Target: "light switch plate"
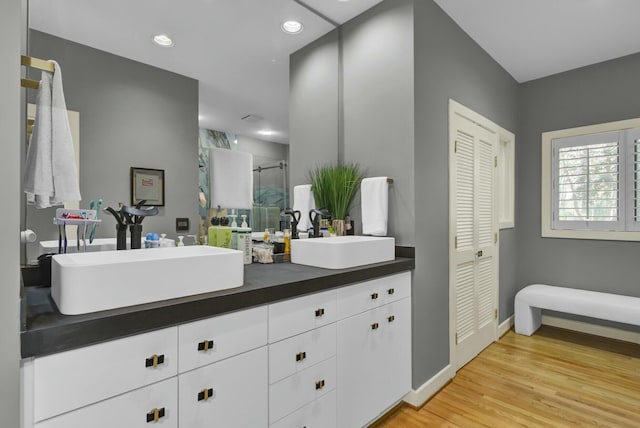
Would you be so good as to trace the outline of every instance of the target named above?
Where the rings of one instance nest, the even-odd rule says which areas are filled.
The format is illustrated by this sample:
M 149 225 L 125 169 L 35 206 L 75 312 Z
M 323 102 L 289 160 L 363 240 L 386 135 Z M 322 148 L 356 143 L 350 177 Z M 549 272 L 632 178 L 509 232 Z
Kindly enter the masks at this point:
M 190 228 L 190 222 L 189 218 L 176 218 L 176 232 L 188 232 Z

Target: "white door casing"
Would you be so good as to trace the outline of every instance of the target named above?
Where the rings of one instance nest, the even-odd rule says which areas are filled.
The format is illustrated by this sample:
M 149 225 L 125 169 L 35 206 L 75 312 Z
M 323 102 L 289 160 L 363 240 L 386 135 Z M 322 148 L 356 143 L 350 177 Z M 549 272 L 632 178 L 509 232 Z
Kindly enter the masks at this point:
M 492 123 L 451 100 L 450 105 L 450 249 L 449 265 L 450 287 L 450 359 L 455 370 L 461 368 L 487 346 L 497 339 L 498 247 L 497 161 L 498 135 L 491 127 Z

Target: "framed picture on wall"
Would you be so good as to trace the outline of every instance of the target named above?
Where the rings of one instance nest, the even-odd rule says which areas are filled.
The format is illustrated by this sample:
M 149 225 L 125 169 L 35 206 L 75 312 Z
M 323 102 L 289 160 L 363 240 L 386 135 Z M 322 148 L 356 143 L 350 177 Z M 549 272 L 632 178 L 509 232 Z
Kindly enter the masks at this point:
M 164 177 L 165 171 L 160 169 L 154 169 L 131 167 L 131 205 L 137 205 L 140 201 L 145 200 L 142 206 L 165 206 Z

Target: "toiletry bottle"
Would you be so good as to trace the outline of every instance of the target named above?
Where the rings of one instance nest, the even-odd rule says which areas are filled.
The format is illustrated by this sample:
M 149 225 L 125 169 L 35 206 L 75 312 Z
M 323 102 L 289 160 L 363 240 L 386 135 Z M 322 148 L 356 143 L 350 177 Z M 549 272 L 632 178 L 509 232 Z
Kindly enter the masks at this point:
M 291 251 L 291 234 L 289 229 L 285 229 L 284 232 L 284 253 L 288 255 Z
M 252 245 L 251 228 L 248 227 L 246 220 L 246 215 L 242 215 L 243 221 L 240 228 L 238 228 L 238 249 L 243 251 L 244 259 L 244 264 L 252 264 Z
M 223 217 L 220 222 L 220 226 L 218 230 L 218 241 L 217 246 L 224 248 L 232 248 L 232 231 L 229 225 L 229 218 Z
M 211 246 L 217 246 L 218 233 L 220 219 L 217 217 L 213 217 L 211 220 L 211 225 L 208 229 L 208 245 Z
M 237 215 L 229 215 L 230 218 L 232 218 L 231 227 L 231 231 L 232 235 L 231 240 L 231 248 L 235 250 L 239 249 L 238 248 L 238 226 L 236 221 Z

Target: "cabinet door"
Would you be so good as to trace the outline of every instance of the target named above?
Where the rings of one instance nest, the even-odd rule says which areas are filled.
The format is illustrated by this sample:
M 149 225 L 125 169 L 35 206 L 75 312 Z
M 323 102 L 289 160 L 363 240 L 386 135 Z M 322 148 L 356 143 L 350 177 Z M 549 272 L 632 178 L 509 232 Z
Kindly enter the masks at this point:
M 177 378 L 170 379 L 76 410 L 37 423 L 34 428 L 113 428 L 117 427 L 136 428 L 146 428 L 150 426 L 155 426 L 165 428 L 178 428 L 178 419 Z
M 292 336 L 335 322 L 336 318 L 336 300 L 337 292 L 333 290 L 323 292 L 275 303 L 269 305 L 269 343 L 273 343 Z
M 336 355 L 336 326 L 335 323 L 290 338 L 271 345 L 269 345 L 269 383 L 271 384 L 295 373 L 303 370 L 329 358 Z
M 334 357 L 298 373 L 269 386 L 269 418 L 271 423 L 273 423 L 332 391 L 336 389 L 336 358 Z
M 338 295 L 337 313 L 338 319 L 343 319 L 381 306 L 385 304 L 411 296 L 411 272 L 404 272 L 379 278 L 378 278 L 350 286 L 339 288 Z
M 176 375 L 177 371 L 177 326 L 165 329 L 89 346 L 34 359 L 34 420 L 38 421 L 94 403 Z
M 381 353 L 381 360 L 378 372 L 381 378 L 380 383 L 381 387 L 381 407 L 380 411 L 384 411 L 397 402 L 407 393 L 411 390 L 411 298 L 401 300 L 379 308 L 378 312 L 382 314 L 380 330 L 383 345 L 380 349 Z
M 193 428 L 218 426 L 228 428 L 266 427 L 268 423 L 268 409 L 267 348 L 264 347 L 179 375 L 179 426 Z
M 361 427 L 375 419 L 403 397 L 411 389 L 411 301 L 409 297 L 360 314 L 338 322 L 337 329 L 337 364 L 338 386 L 337 418 L 338 426 L 346 428 Z
M 271 425 L 270 428 L 336 428 L 336 390 L 330 392 L 288 416 Z
M 266 345 L 267 341 L 267 306 L 262 306 L 256 308 L 230 313 L 190 323 L 179 326 L 179 373 L 184 372 Z
M 380 383 L 379 372 L 385 368 L 381 366 L 380 350 L 384 343 L 380 328 L 381 318 L 374 309 L 338 322 L 337 327 L 337 360 L 338 394 L 337 413 L 338 427 L 351 428 L 362 427 L 379 413 L 382 401 L 381 396 L 381 390 L 386 386 Z M 374 328 L 377 322 L 378 328 Z

